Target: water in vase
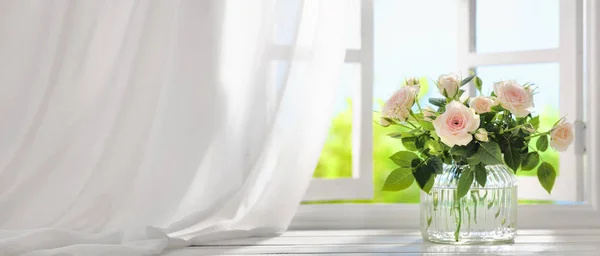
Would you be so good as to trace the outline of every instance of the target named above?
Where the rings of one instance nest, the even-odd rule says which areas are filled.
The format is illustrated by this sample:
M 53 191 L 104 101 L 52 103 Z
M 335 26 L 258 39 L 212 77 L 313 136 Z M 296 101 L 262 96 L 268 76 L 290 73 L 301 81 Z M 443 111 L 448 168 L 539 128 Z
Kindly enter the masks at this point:
M 516 234 L 517 222 L 517 194 L 516 179 L 512 183 L 513 177 L 502 177 L 509 173 L 504 170 L 492 170 L 490 179 L 493 184 L 488 187 L 483 188 L 474 184 L 469 192 L 461 199 L 455 200 L 457 191 L 450 177 L 449 182 L 437 181 L 428 195 L 421 191 L 421 229 L 424 239 L 435 242 L 442 243 L 471 244 L 488 244 L 512 242 Z M 507 186 L 496 186 L 503 184 Z M 443 175 L 439 178 L 444 179 Z

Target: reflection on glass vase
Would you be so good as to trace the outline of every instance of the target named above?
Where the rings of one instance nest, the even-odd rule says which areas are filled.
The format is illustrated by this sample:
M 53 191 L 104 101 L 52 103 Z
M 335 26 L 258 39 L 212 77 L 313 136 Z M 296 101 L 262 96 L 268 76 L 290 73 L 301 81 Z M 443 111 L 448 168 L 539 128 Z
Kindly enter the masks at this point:
M 496 165 L 486 166 L 487 174 L 487 180 L 484 187 L 480 186 L 475 179 L 466 195 L 457 200 L 457 185 L 461 174 L 468 165 L 445 165 L 443 173 L 435 178 L 434 184 L 429 194 L 421 192 L 421 232 L 424 239 L 435 243 L 464 244 L 486 244 L 509 243 L 513 241 L 516 235 L 517 221 L 517 179 L 513 172 L 505 165 Z

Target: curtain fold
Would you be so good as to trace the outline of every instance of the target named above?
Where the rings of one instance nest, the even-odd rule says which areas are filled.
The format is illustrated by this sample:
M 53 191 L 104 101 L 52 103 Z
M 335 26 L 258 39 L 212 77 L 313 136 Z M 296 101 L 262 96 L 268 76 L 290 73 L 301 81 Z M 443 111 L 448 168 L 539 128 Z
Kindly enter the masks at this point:
M 339 72 L 345 58 L 344 22 L 347 2 L 340 0 L 272 0 L 76 1 L 55 0 L 51 1 L 0 1 L 0 230 L 0 255 L 7 255 L 152 255 L 183 246 L 236 237 L 279 233 L 287 228 L 307 188 L 327 134 Z

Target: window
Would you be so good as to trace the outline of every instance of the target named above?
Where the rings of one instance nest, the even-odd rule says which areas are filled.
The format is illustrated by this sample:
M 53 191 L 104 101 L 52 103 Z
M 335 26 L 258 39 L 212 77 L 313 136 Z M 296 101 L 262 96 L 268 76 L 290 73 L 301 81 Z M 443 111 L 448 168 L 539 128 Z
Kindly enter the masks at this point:
M 535 172 L 519 174 L 519 197 L 521 201 L 520 222 L 533 227 L 537 224 L 522 220 L 538 218 L 545 220 L 559 219 L 560 213 L 598 222 L 596 176 L 589 169 L 596 165 L 593 159 L 585 158 L 583 141 L 592 136 L 584 130 L 584 119 L 589 128 L 595 127 L 591 112 L 584 113 L 584 109 L 591 108 L 593 93 L 584 98 L 584 89 L 593 92 L 592 86 L 584 87 L 583 42 L 584 0 L 463 0 L 457 1 L 433 0 L 417 1 L 361 0 L 358 21 L 348 28 L 360 31 L 360 43 L 355 43 L 347 50 L 346 65 L 341 85 L 351 94 L 339 94 L 339 107 L 331 129 L 330 136 L 315 174 L 315 179 L 305 199 L 309 203 L 321 203 L 302 205 L 292 227 L 304 228 L 317 227 L 408 227 L 418 225 L 418 205 L 396 203 L 417 203 L 419 191 L 416 185 L 405 191 L 392 193 L 379 192 L 385 178 L 394 167 L 387 157 L 402 148 L 400 144 L 389 141 L 383 135 L 392 131 L 373 125 L 372 110 L 379 110 L 381 102 L 389 96 L 406 76 L 419 76 L 424 84 L 425 98 L 438 92 L 430 81 L 442 73 L 459 71 L 464 75 L 471 71 L 479 74 L 484 80 L 484 90 L 490 90 L 492 82 L 502 79 L 515 79 L 520 82 L 533 81 L 544 89 L 536 97 L 536 111 L 551 119 L 568 114 L 569 121 L 576 121 L 577 133 L 576 143 L 567 152 L 559 154 L 549 152 L 541 156 L 555 165 L 559 173 L 552 195 L 548 195 L 538 183 Z M 599 6 L 593 1 L 586 1 L 587 57 L 595 51 L 593 18 Z M 593 70 L 595 58 L 588 57 L 586 69 Z M 596 81 L 593 72 L 588 71 L 587 85 Z M 551 225 L 569 225 L 576 222 L 562 220 Z M 587 145 L 587 153 L 594 152 L 594 145 Z M 550 126 L 552 121 L 542 121 L 542 125 Z

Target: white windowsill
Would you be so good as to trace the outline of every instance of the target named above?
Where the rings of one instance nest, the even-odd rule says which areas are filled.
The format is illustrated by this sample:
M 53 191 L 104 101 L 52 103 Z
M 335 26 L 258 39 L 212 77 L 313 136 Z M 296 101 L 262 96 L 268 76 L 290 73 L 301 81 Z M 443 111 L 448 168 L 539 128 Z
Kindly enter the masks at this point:
M 169 252 L 163 255 L 175 256 L 192 255 L 262 255 L 266 254 L 307 255 L 418 255 L 425 253 L 452 255 L 481 255 L 485 254 L 506 255 L 548 253 L 552 255 L 597 255 L 600 250 L 600 229 L 526 230 L 520 230 L 514 244 L 494 245 L 452 245 L 434 244 L 423 241 L 418 230 L 414 229 L 404 230 L 382 230 L 340 230 L 318 231 L 289 231 L 277 237 L 258 237 L 223 241 L 211 243 L 200 247 L 190 247 Z

